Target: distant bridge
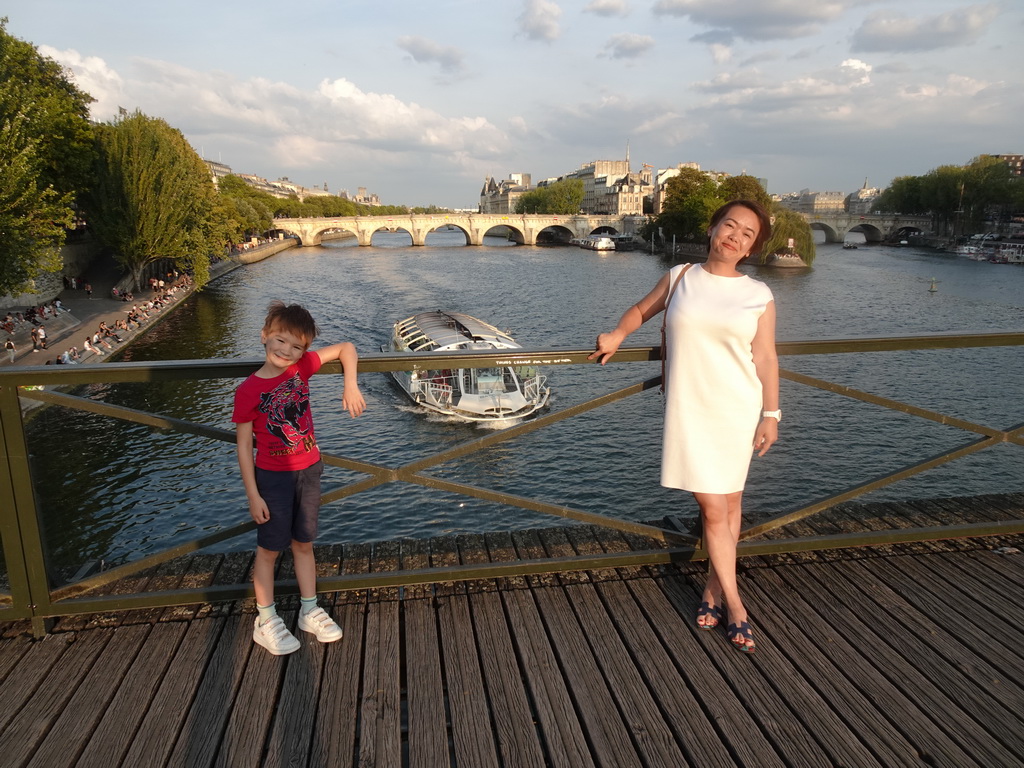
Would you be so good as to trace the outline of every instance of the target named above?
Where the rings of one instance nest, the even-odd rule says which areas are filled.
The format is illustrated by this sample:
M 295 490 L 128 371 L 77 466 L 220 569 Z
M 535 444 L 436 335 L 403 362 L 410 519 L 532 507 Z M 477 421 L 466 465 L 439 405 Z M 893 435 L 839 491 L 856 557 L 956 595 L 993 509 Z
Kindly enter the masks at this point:
M 360 246 L 370 246 L 373 234 L 378 231 L 396 231 L 401 229 L 410 233 L 413 245 L 424 246 L 427 234 L 438 229 L 455 227 L 465 233 L 467 245 L 482 245 L 484 236 L 491 230 L 501 226 L 507 228 L 513 241 L 521 245 L 536 245 L 538 233 L 546 229 L 554 229 L 556 237 L 567 241 L 575 237 L 585 237 L 599 230 L 623 234 L 635 234 L 647 219 L 643 216 L 605 215 L 503 214 L 404 214 L 372 216 L 306 218 L 279 218 L 274 220 L 272 228 L 296 235 L 303 246 L 318 246 L 326 232 L 348 232 L 356 237 Z
M 330 232 L 346 232 L 356 237 L 360 246 L 371 246 L 374 232 L 405 230 L 411 235 L 413 246 L 423 246 L 429 233 L 438 229 L 455 227 L 464 233 L 467 245 L 482 245 L 484 236 L 495 228 L 506 227 L 513 242 L 522 245 L 536 245 L 539 232 L 550 228 L 556 238 L 568 241 L 573 238 L 584 237 L 599 231 L 634 235 L 646 221 L 646 217 L 633 215 L 587 215 L 450 213 L 445 214 L 401 214 L 370 216 L 309 218 L 278 218 L 272 223 L 275 229 L 295 235 L 303 246 L 320 245 L 324 234 Z M 930 229 L 932 222 L 930 216 L 884 215 L 869 214 L 861 215 L 836 212 L 816 214 L 802 214 L 812 229 L 823 230 L 826 242 L 843 242 L 850 231 L 862 232 L 867 242 L 878 242 L 896 237 L 902 232 L 921 232 Z
M 893 214 L 876 215 L 872 214 L 859 215 L 842 212 L 830 212 L 818 214 L 802 214 L 812 228 L 824 231 L 826 243 L 843 242 L 849 232 L 854 231 L 863 233 L 867 242 L 879 242 L 894 238 L 902 232 L 921 232 L 931 230 L 932 220 L 930 216 L 913 216 Z

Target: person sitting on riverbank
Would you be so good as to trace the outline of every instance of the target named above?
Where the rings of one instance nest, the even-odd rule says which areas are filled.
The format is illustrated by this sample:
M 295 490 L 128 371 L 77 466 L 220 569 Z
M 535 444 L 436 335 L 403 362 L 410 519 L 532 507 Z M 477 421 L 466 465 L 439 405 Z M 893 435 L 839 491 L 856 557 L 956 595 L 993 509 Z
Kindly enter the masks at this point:
M 121 343 L 122 341 L 121 337 L 116 334 L 113 329 L 108 326 L 105 321 L 101 321 L 99 325 L 99 331 L 103 338 L 113 340 L 117 343 Z
M 60 362 L 63 364 L 78 364 L 79 360 L 79 355 L 77 347 L 72 346 L 72 347 L 64 351 L 60 357 Z
M 91 340 L 93 347 L 98 349 L 101 345 L 108 350 L 112 350 L 113 346 L 97 331 L 92 336 Z
M 83 348 L 85 352 L 89 352 L 95 355 L 100 356 L 104 355 L 103 351 L 94 346 L 91 342 L 90 338 L 87 336 L 84 341 Z
M 257 546 L 253 577 L 258 614 L 254 622 L 253 640 L 274 655 L 284 655 L 298 650 L 300 643 L 277 614 L 274 599 L 274 573 L 279 553 L 290 546 L 301 602 L 298 629 L 314 634 L 321 643 L 340 640 L 344 632 L 317 603 L 316 566 L 312 541 L 316 539 L 323 463 L 315 437 L 309 399 L 309 380 L 325 362 L 340 360 L 344 376 L 342 407 L 356 418 L 365 410 L 365 401 L 356 381 L 358 361 L 356 349 L 349 341 L 313 350 L 308 348 L 319 332 L 307 309 L 277 301 L 270 305 L 260 337 L 265 349 L 265 363 L 239 385 L 235 392 L 232 420 L 236 425 L 237 457 L 251 516 L 257 525 Z

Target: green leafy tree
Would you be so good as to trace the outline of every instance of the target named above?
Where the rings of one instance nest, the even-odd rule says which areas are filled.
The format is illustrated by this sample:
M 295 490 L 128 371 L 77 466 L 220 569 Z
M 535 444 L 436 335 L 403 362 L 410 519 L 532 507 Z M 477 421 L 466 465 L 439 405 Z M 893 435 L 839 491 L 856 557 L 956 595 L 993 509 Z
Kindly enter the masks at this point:
M 742 199 L 754 201 L 760 204 L 767 210 L 771 210 L 772 206 L 771 196 L 766 191 L 757 178 L 743 174 L 738 176 L 732 176 L 725 179 L 718 188 L 719 195 L 727 201 Z
M 960 210 L 965 177 L 964 168 L 960 166 L 946 165 L 935 169 L 926 174 L 921 187 L 921 202 L 924 210 L 931 212 L 934 220 L 934 228 L 939 231 L 949 231 L 957 217 L 957 211 Z
M 24 137 L 24 118 L 15 117 L 0 122 L 0 294 L 19 294 L 40 271 L 56 272 L 61 269 L 60 248 L 65 238 L 65 227 L 71 226 L 72 218 L 69 195 L 60 195 L 51 187 L 39 188 L 38 158 L 35 153 L 35 143 Z M 5 87 L 0 85 L 0 100 Z
M 92 148 L 87 106 L 94 100 L 76 87 L 62 67 L 51 59 L 40 55 L 35 46 L 7 34 L 5 17 L 0 19 L 0 293 L 17 293 L 26 288 L 31 280 L 42 272 L 60 271 L 59 249 L 72 222 L 76 197 L 88 183 Z
M 874 206 L 878 210 L 891 213 L 918 214 L 928 213 L 922 201 L 922 177 L 916 176 L 896 177 L 890 185 L 879 197 Z
M 685 241 L 698 242 L 703 240 L 712 214 L 725 200 L 719 193 L 719 184 L 705 173 L 692 168 L 682 168 L 680 173 L 667 182 L 665 188 L 665 200 L 662 207 L 662 212 L 657 219 L 657 225 L 666 240 L 674 238 Z
M 789 240 L 793 240 L 793 249 L 804 261 L 808 266 L 812 266 L 816 253 L 813 233 L 808 222 L 800 213 L 780 205 L 776 205 L 769 208 L 773 218 L 771 238 L 764 244 L 758 261 L 764 264 L 770 254 L 787 252 L 789 245 Z
M 206 165 L 181 134 L 161 119 L 149 117 L 137 111 L 125 118 L 96 127 L 95 183 L 85 202 L 89 223 L 100 241 L 113 248 L 117 259 L 132 277 L 136 288 L 141 286 L 146 266 L 161 260 L 169 260 L 181 269 L 193 272 L 197 286 L 208 281 L 210 254 L 219 249 L 217 223 L 212 214 L 216 200 L 216 193 Z
M 256 189 L 237 176 L 229 175 L 219 179 L 217 213 L 218 219 L 224 222 L 225 227 L 220 241 L 226 245 L 236 243 L 254 236 L 259 236 L 272 228 L 273 210 L 276 199 L 265 191 Z
M 579 179 L 564 179 L 525 193 L 517 201 L 515 212 L 521 214 L 550 214 L 571 215 L 576 214 L 581 210 L 584 194 L 583 182 Z
M 999 158 L 991 156 L 980 156 L 975 158 L 964 168 L 962 209 L 964 213 L 964 224 L 974 231 L 982 228 L 984 220 L 1001 209 L 1011 211 L 1019 210 L 1015 204 L 1015 186 L 1019 186 L 1019 182 L 1013 179 L 1009 166 Z

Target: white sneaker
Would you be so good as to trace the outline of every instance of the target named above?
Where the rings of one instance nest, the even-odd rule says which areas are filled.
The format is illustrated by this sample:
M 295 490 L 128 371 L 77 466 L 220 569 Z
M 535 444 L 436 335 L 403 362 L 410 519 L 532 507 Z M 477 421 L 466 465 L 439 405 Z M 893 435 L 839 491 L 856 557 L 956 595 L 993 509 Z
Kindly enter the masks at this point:
M 253 640 L 274 655 L 284 655 L 292 653 L 300 648 L 300 642 L 287 628 L 280 616 L 276 615 L 261 625 L 258 616 L 254 623 Z
M 334 642 L 342 638 L 343 632 L 339 625 L 331 618 L 323 608 L 317 607 L 305 614 L 300 613 L 298 624 L 299 629 L 314 634 L 320 642 L 325 643 Z

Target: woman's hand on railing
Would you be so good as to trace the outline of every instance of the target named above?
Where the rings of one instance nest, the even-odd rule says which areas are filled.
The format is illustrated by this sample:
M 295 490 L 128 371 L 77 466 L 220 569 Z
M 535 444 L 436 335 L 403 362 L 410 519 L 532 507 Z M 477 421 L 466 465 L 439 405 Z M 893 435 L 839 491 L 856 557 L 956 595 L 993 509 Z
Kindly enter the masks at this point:
M 587 359 L 592 360 L 599 358 L 600 365 L 604 365 L 615 353 L 621 344 L 623 337 L 615 331 L 600 334 L 597 338 L 594 352 L 589 355 Z

